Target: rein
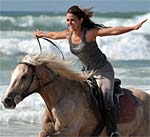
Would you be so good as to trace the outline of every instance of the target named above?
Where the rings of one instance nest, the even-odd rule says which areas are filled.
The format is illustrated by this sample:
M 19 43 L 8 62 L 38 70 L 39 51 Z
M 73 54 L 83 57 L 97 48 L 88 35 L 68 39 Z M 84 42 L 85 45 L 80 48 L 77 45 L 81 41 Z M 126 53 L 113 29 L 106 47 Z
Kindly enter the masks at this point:
M 62 51 L 60 49 L 56 44 L 49 39 L 45 38 L 46 37 L 41 37 L 41 39 L 43 39 L 49 42 L 55 47 L 58 49 L 62 56 L 62 59 L 65 60 L 65 58 Z M 40 49 L 40 54 L 42 54 L 42 47 L 39 40 L 39 37 L 36 36 Z
M 35 68 L 35 66 L 29 63 L 23 62 L 18 63 L 21 64 L 27 65 L 27 66 L 32 68 L 32 77 L 29 85 L 25 90 L 22 95 L 23 99 L 24 98 L 32 94 L 37 92 L 38 93 L 42 92 L 41 91 L 41 89 L 45 88 L 47 86 L 52 83 L 60 77 L 58 74 L 54 77 L 55 78 L 47 82 L 43 85 L 41 86 L 39 81 L 40 79 L 36 73 Z M 38 81 L 38 85 L 39 85 L 36 89 L 29 92 L 29 90 L 31 86 L 34 79 L 37 79 Z

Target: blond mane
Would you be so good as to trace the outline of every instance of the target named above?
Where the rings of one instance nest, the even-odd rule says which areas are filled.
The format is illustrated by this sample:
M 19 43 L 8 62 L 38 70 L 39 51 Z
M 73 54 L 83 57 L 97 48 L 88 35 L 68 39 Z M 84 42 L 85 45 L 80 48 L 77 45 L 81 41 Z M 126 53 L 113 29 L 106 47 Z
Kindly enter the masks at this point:
M 59 74 L 71 80 L 82 81 L 87 80 L 90 75 L 91 74 L 87 75 L 82 74 L 84 73 L 79 72 L 72 68 L 74 67 L 72 66 L 70 61 L 65 61 L 60 58 L 57 56 L 53 54 L 41 54 L 40 56 L 36 55 L 32 56 L 26 55 L 23 59 L 22 61 L 25 62 L 32 64 L 36 66 L 42 65 L 46 65 L 49 68 L 54 72 Z

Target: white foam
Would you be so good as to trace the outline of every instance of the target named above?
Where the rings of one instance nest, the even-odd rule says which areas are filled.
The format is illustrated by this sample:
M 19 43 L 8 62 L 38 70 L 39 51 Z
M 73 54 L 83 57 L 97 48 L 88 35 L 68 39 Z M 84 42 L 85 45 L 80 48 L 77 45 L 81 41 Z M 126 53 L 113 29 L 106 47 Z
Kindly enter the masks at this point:
M 15 18 L 14 17 L 6 16 L 0 16 L 0 21 L 10 21 L 11 23 L 15 23 Z
M 120 36 L 115 36 L 99 38 L 98 38 L 97 42 L 98 41 L 99 46 L 103 52 L 107 55 L 107 57 L 113 60 L 138 60 L 142 59 L 149 60 L 150 58 L 149 53 L 150 55 L 149 41 L 142 35 L 136 35 L 133 33 L 129 33 L 131 34 L 124 34 Z M 99 42 L 102 41 L 104 42 Z
M 150 60 L 150 58 L 149 53 L 150 55 L 149 41 L 145 36 L 141 34 L 137 35 L 135 32 L 128 34 L 124 34 L 119 36 L 101 37 L 103 38 L 98 37 L 97 40 L 98 44 L 100 48 L 107 56 L 109 58 L 113 60 L 131 60 L 135 59 L 138 60 L 143 59 Z M 10 39 L 11 34 L 8 34 L 11 32 L 4 32 L 4 34 L 2 34 L 6 36 L 6 38 L 1 38 L 0 48 L 2 53 L 10 55 L 16 55 L 20 53 L 32 54 L 39 53 L 40 51 L 37 41 L 34 37 L 33 39 L 33 34 L 28 32 L 29 33 L 23 32 L 13 32 L 16 36 L 16 38 L 14 38 L 15 36 L 14 36 L 11 38 Z M 64 54 L 68 54 L 70 51 L 68 42 L 65 40 L 53 40 L 54 43 L 62 50 Z M 59 51 L 53 46 L 51 46 L 51 44 L 44 40 L 40 40 L 42 46 L 43 52 L 56 51 L 54 50 Z M 22 38 L 19 38 L 19 35 L 24 35 L 20 37 Z M 27 36 L 31 38 L 26 38 Z
M 19 18 L 19 20 L 16 20 L 16 25 L 18 25 L 20 27 L 32 27 L 34 23 L 33 17 L 31 16 L 27 16 Z
M 43 113 L 45 106 L 45 104 L 41 97 L 39 95 L 35 94 L 36 95 L 32 95 L 28 97 L 24 100 L 18 104 L 14 110 L 5 109 L 2 103 L 0 101 L 0 110 L 1 108 L 0 115 L 1 115 L 0 119 L 0 123 L 6 124 L 7 123 L 41 123 L 41 121 Z
M 109 18 L 105 17 L 101 17 L 103 18 L 98 17 L 94 17 L 93 19 L 96 23 L 101 24 L 103 24 L 107 26 L 113 26 L 111 27 L 120 26 L 130 26 L 135 25 L 146 19 L 149 19 L 148 21 L 144 23 L 142 27 L 138 30 L 137 31 L 136 33 L 141 33 L 139 32 L 150 34 L 150 25 L 149 25 L 150 23 L 150 13 L 147 13 L 143 15 L 137 15 L 132 18 L 119 18 L 111 17 L 113 18 L 107 17 Z

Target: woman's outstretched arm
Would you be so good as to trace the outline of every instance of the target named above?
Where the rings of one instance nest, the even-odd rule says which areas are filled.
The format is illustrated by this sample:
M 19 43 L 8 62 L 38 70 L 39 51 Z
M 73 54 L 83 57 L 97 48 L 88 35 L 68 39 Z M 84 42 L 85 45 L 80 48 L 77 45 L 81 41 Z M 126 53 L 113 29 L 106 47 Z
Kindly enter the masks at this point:
M 66 39 L 66 37 L 69 31 L 67 30 L 60 32 L 50 32 L 36 31 L 32 33 L 37 37 L 46 37 L 52 39 Z
M 145 20 L 141 22 L 136 25 L 125 27 L 124 26 L 112 27 L 108 28 L 98 29 L 97 34 L 97 36 L 105 36 L 118 35 L 122 34 L 135 30 L 139 29 L 141 26 L 142 28 L 142 26 L 147 20 L 146 18 Z

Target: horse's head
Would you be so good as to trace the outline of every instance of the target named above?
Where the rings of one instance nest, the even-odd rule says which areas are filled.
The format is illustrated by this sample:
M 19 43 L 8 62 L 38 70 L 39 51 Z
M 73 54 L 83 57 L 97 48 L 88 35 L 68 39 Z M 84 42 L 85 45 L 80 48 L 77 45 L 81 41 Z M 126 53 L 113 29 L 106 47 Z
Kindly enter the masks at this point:
M 13 72 L 11 76 L 11 80 L 9 85 L 2 99 L 2 102 L 6 108 L 9 108 L 14 109 L 18 103 L 22 101 L 25 97 L 31 94 L 36 90 L 39 85 L 38 77 L 35 71 L 35 64 L 30 61 L 30 56 L 25 56 L 23 60 L 17 65 Z
M 15 106 L 27 96 L 32 93 L 28 90 L 33 89 L 36 85 L 34 82 L 35 76 L 34 72 L 35 66 L 29 63 L 25 62 L 22 62 L 18 64 L 14 70 L 11 77 L 11 81 L 7 89 L 3 98 L 2 97 L 2 102 L 6 108 L 13 108 L 11 109 L 15 108 Z
M 5 93 L 3 99 L 2 97 L 2 102 L 6 108 L 9 108 L 14 109 L 19 102 L 20 102 L 26 97 L 33 93 L 41 91 L 43 88 L 52 83 L 60 76 L 51 70 L 51 68 L 46 66 L 45 60 L 41 61 L 38 60 L 40 60 L 39 56 L 31 56 L 33 57 L 26 55 L 23 59 L 16 67 L 13 72 L 11 76 L 11 80 L 9 85 Z

